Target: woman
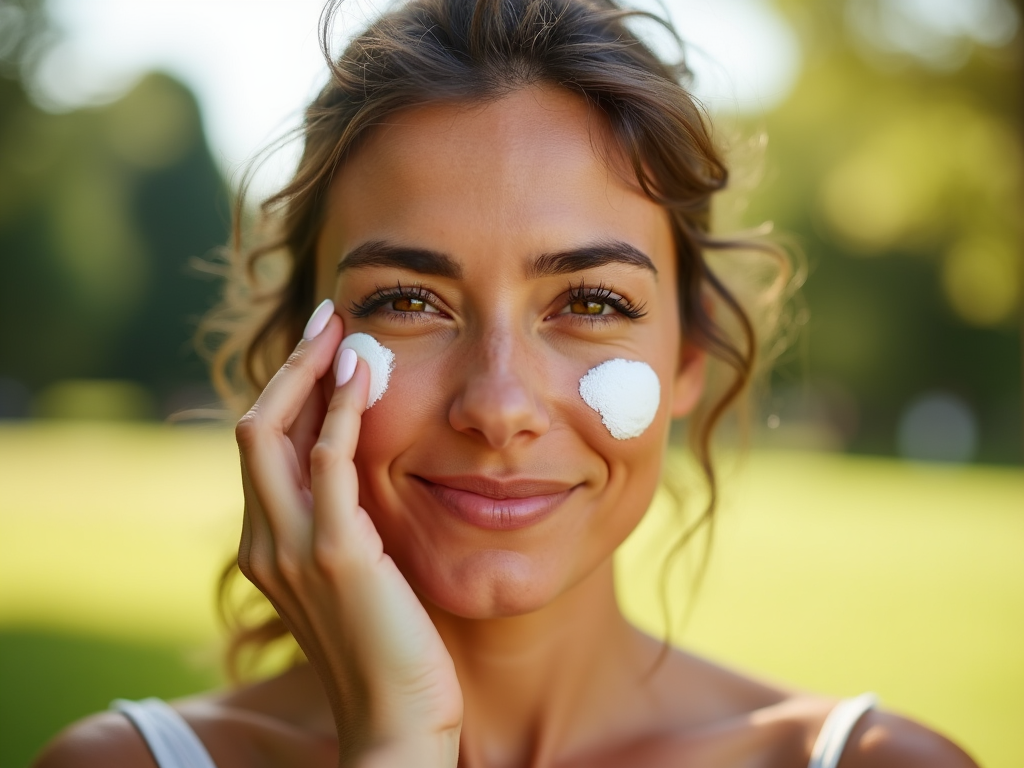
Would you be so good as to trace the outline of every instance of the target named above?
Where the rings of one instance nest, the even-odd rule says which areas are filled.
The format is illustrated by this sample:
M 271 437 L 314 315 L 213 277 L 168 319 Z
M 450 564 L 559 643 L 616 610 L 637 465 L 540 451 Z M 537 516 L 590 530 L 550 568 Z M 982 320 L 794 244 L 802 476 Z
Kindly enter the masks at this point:
M 286 627 L 309 660 L 265 681 L 176 703 L 128 704 L 74 726 L 49 748 L 37 765 L 215 766 L 836 766 L 968 766 L 975 765 L 956 745 L 912 722 L 872 709 L 870 696 L 841 703 L 760 683 L 663 645 L 626 623 L 613 593 L 612 553 L 641 519 L 657 487 L 671 419 L 689 417 L 697 454 L 715 494 L 709 444 L 713 427 L 750 381 L 759 344 L 750 310 L 708 269 L 707 254 L 730 246 L 708 235 L 711 198 L 727 180 L 703 117 L 679 81 L 683 71 L 661 63 L 628 29 L 624 14 L 606 0 L 413 0 L 377 20 L 332 66 L 333 79 L 307 112 L 304 155 L 296 178 L 266 209 L 280 236 L 242 258 L 221 317 L 244 318 L 221 350 L 221 365 L 234 358 L 258 397 L 237 426 L 246 507 L 237 566 L 271 600 L 280 618 L 242 634 L 241 645 L 260 643 Z M 266 277 L 284 258 L 283 280 L 268 290 Z M 710 377 L 709 361 L 732 373 Z

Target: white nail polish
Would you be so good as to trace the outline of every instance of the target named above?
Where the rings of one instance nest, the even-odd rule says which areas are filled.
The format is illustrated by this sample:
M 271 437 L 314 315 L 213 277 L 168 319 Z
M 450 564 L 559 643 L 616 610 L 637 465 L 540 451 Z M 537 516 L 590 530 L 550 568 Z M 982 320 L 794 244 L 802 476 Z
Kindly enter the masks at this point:
M 304 329 L 302 336 L 303 340 L 308 341 L 317 337 L 325 328 L 334 312 L 334 305 L 332 299 L 325 299 L 314 311 L 308 321 Z
M 354 350 L 339 347 L 336 358 L 335 367 L 335 373 L 336 387 L 344 386 L 352 377 L 354 373 L 358 358 Z

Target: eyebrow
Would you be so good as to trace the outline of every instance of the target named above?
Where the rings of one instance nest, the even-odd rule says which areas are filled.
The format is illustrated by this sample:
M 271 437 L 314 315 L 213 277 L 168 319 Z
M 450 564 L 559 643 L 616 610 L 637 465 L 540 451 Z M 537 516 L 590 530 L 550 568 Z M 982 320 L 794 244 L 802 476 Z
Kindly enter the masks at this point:
M 458 280 L 463 276 L 462 266 L 459 262 L 447 254 L 427 249 L 401 246 L 379 240 L 363 243 L 346 254 L 340 261 L 337 268 L 339 274 L 347 270 L 371 267 L 388 267 L 404 269 L 422 274 Z M 594 244 L 540 255 L 526 268 L 527 279 L 556 275 L 569 274 L 613 263 L 628 265 L 648 270 L 656 277 L 658 272 L 651 258 L 630 244 L 620 241 L 603 241 Z
M 527 278 L 573 273 L 614 263 L 638 267 L 648 270 L 656 277 L 658 272 L 652 260 L 645 254 L 630 244 L 620 241 L 603 241 L 590 245 L 541 255 L 527 268 Z
M 443 253 L 426 249 L 396 245 L 382 241 L 369 241 L 358 246 L 348 253 L 340 260 L 337 270 L 339 274 L 346 270 L 371 267 L 390 267 L 404 269 L 423 274 L 459 280 L 462 276 L 462 267 L 455 259 Z

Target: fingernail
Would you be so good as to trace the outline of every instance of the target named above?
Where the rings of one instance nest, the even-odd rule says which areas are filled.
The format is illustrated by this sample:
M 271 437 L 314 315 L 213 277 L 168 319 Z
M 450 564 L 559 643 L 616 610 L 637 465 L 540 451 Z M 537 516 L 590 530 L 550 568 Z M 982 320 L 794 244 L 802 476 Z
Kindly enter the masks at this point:
M 353 375 L 356 367 L 357 359 L 357 355 L 355 351 L 349 348 L 339 348 L 336 360 L 335 369 L 336 387 L 339 387 L 347 383 Z
M 317 337 L 325 328 L 334 312 L 334 305 L 332 299 L 325 299 L 313 312 L 304 329 L 302 336 L 303 340 L 309 341 Z

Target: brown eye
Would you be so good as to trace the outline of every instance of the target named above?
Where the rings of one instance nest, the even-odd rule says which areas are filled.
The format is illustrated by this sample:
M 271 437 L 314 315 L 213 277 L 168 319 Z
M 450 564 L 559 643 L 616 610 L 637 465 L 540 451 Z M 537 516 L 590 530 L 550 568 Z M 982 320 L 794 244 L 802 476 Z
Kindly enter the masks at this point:
M 606 306 L 603 302 L 598 302 L 581 299 L 576 299 L 569 306 L 571 314 L 599 315 L 603 313 Z
M 392 303 L 392 308 L 397 311 L 402 312 L 422 312 L 427 310 L 427 304 L 421 299 L 410 297 L 403 297 L 395 299 Z

